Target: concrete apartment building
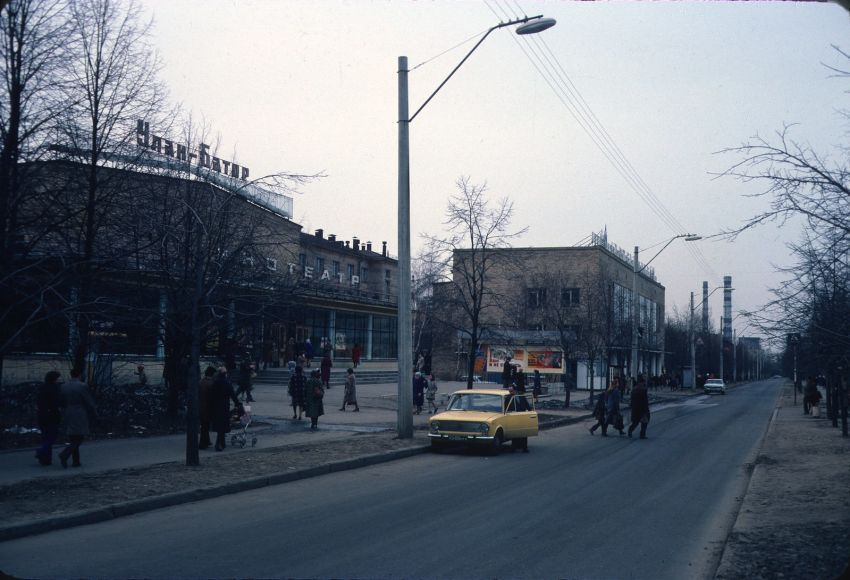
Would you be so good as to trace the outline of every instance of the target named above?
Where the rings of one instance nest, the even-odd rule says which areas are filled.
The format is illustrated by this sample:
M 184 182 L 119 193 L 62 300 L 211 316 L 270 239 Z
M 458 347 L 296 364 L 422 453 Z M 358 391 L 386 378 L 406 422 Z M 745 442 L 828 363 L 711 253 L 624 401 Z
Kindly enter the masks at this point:
M 561 381 L 565 371 L 573 385 L 580 389 L 590 388 L 590 371 L 588 357 L 588 340 L 599 345 L 593 371 L 595 388 L 600 388 L 611 375 L 631 372 L 633 266 L 629 254 L 608 241 L 606 233 L 592 235 L 589 245 L 572 247 L 514 248 L 493 250 L 486 278 L 486 290 L 481 320 L 484 327 L 476 363 L 476 374 L 499 383 L 506 354 L 528 374 L 537 369 L 550 380 Z M 665 289 L 655 278 L 652 270 L 647 268 L 637 275 L 639 328 L 637 372 L 660 376 L 664 367 L 664 319 Z M 465 374 L 468 343 L 464 343 L 463 333 L 442 324 L 432 354 L 434 370 L 443 376 Z M 453 281 L 434 294 L 437 299 L 453 285 L 460 285 L 463 268 L 457 265 L 470 257 L 470 250 L 457 250 L 454 256 Z M 559 326 L 566 327 L 570 341 L 568 354 L 561 348 Z M 457 320 L 464 317 L 455 311 L 451 316 Z

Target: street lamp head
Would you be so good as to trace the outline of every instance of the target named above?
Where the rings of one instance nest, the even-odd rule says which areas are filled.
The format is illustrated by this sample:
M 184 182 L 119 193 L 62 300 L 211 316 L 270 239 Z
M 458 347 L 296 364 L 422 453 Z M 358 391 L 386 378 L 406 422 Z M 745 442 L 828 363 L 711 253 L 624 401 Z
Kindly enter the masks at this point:
M 685 237 L 685 241 L 691 242 L 692 241 L 697 241 L 702 239 L 702 237 L 703 236 L 690 234 Z
M 541 32 L 550 28 L 556 24 L 556 20 L 552 18 L 541 18 L 526 23 L 519 26 L 515 29 L 518 35 L 522 35 L 535 34 Z

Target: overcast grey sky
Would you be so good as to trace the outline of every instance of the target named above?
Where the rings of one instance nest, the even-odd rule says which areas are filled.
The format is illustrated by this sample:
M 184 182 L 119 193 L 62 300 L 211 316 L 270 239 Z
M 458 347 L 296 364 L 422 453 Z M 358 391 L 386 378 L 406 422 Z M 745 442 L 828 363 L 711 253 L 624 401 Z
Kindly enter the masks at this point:
M 418 232 L 441 232 L 446 201 L 460 175 L 487 184 L 493 197 L 509 196 L 516 203 L 515 226 L 531 226 L 519 246 L 569 246 L 607 225 L 609 240 L 630 251 L 633 246 L 649 247 L 680 232 L 658 217 L 605 157 L 522 49 L 551 52 L 548 63 L 572 83 L 648 188 L 685 230 L 706 236 L 737 225 L 766 206 L 766 201 L 742 197 L 754 188 L 714 176 L 737 159 L 714 154 L 758 134 L 769 138 L 786 123 L 798 123 L 791 136 L 837 158 L 849 128 L 837 109 L 847 108 L 850 81 L 833 78 L 821 63 L 845 66 L 831 43 L 850 51 L 850 17 L 839 5 L 819 3 L 689 2 L 372 1 L 270 1 L 147 0 L 141 5 L 155 20 L 155 43 L 165 63 L 164 75 L 173 99 L 208 122 L 254 176 L 279 171 L 328 174 L 295 197 L 295 218 L 308 232 L 320 227 L 343 238 L 388 242 L 393 255 L 397 248 L 397 56 L 406 55 L 412 68 L 509 17 L 544 14 L 559 23 L 527 43 L 508 29 L 495 31 L 411 125 L 411 207 L 414 251 L 419 247 Z M 702 266 L 678 240 L 653 262 L 660 282 L 666 286 L 668 311 L 686 306 L 690 290 L 700 292 L 703 279 L 721 286 L 723 274 L 733 276 L 735 309 L 754 310 L 770 298 L 765 288 L 779 281 L 771 264 L 788 264 L 785 243 L 799 238 L 796 225 L 748 232 L 733 243 L 710 240 L 696 242 L 709 267 Z M 411 112 L 415 110 L 471 47 L 474 40 L 410 72 Z M 712 312 L 719 317 L 723 298 L 719 291 L 711 297 Z

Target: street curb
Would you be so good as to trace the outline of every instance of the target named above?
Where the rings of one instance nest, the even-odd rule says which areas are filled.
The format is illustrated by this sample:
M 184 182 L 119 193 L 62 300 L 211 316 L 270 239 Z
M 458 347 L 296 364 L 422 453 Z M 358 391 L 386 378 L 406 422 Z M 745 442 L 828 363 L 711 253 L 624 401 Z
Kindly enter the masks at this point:
M 766 440 L 775 428 L 775 422 L 781 407 L 784 386 L 780 390 L 776 400 L 773 412 L 766 428 L 760 439 L 754 456 L 752 469 L 748 471 L 748 478 L 739 502 L 727 531 L 726 536 L 711 577 L 715 578 L 723 565 L 723 560 L 726 555 L 730 536 L 734 530 L 740 516 L 742 507 L 751 487 L 756 471 L 759 467 L 758 459 L 764 446 Z
M 428 452 L 431 447 L 424 445 L 342 460 L 298 471 L 278 473 L 210 487 L 172 493 L 119 503 L 94 509 L 8 526 L 0 527 L 0 542 L 63 529 L 102 522 L 117 518 L 177 505 L 198 501 L 332 473 L 379 464 Z

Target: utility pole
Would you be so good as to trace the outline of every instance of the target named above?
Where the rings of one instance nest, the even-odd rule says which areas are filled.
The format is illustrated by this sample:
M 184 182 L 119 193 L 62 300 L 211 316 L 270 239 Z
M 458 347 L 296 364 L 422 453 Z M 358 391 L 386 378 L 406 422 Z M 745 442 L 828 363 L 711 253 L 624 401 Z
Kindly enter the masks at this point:
M 719 367 L 720 379 L 724 381 L 724 342 L 723 338 L 724 330 L 724 318 L 725 317 L 721 316 L 720 321 L 720 331 L 719 335 L 720 339 L 720 348 Z
M 696 377 L 695 354 L 694 321 L 694 293 L 691 291 L 690 298 L 690 315 L 689 319 L 690 349 L 691 371 L 691 378 L 690 385 L 692 390 L 696 390 Z
M 632 378 L 636 378 L 638 374 L 638 326 L 639 322 L 638 309 L 638 283 L 639 261 L 639 246 L 634 246 L 633 269 L 633 284 L 631 301 L 632 311 L 632 336 L 630 374 Z

